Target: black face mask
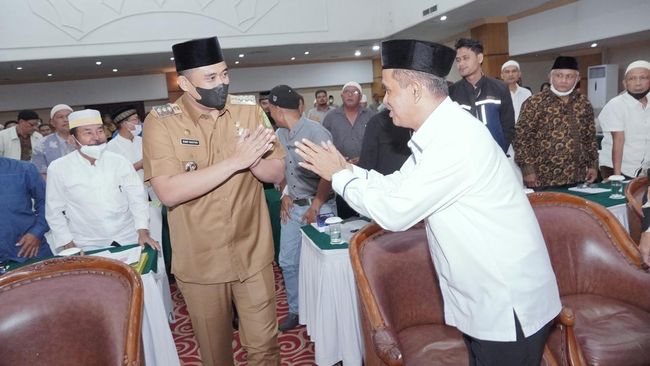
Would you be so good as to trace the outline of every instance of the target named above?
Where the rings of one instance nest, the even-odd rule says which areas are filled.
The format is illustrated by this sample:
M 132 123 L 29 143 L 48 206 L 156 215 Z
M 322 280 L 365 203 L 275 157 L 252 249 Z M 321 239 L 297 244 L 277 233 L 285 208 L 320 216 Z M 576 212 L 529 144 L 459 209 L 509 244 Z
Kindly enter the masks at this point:
M 225 106 L 227 100 L 228 92 L 228 88 L 229 84 L 221 84 L 211 89 L 206 89 L 195 86 L 196 91 L 202 98 L 195 101 L 209 108 L 213 108 L 218 110 L 222 110 Z
M 632 96 L 634 98 L 638 100 L 639 100 L 646 96 L 650 90 L 650 89 L 648 89 L 643 92 L 637 93 L 633 93 L 629 91 L 628 90 L 628 94 Z

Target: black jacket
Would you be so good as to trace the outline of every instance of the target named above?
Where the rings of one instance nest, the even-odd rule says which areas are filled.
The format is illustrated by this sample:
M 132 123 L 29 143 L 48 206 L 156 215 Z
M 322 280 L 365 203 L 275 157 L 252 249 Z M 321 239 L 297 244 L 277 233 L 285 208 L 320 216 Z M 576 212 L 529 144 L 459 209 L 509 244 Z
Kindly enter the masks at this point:
M 515 122 L 514 115 L 514 110 L 510 92 L 506 84 L 499 80 L 484 76 L 476 83 L 476 88 L 464 79 L 462 79 L 451 86 L 449 90 L 449 94 L 450 98 L 485 124 L 500 147 L 506 152 L 513 139 Z

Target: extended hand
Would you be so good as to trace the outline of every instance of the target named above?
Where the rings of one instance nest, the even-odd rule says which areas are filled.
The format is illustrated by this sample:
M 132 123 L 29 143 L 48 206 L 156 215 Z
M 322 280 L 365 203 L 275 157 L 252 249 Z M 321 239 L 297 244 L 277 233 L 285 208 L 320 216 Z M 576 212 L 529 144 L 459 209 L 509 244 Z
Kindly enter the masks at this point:
M 539 186 L 539 181 L 538 183 L 537 177 L 535 173 L 529 173 L 531 174 L 524 175 L 523 179 L 526 186 L 530 188 L 534 188 Z
M 291 197 L 287 195 L 286 195 L 282 197 L 281 204 L 280 215 L 281 221 L 283 224 L 287 224 L 286 223 L 290 217 L 290 213 L 293 206 L 293 201 Z
M 39 247 L 41 242 L 39 238 L 34 235 L 30 233 L 26 233 L 16 244 L 16 245 L 21 247 L 17 257 L 24 257 L 31 258 L 37 255 Z
M 593 183 L 596 179 L 598 175 L 597 170 L 594 168 L 588 168 L 587 171 L 585 179 L 586 182 Z
M 331 181 L 333 174 L 339 171 L 347 168 L 351 168 L 344 157 L 340 154 L 331 141 L 322 142 L 320 146 L 306 139 L 302 139 L 302 143 L 296 141 L 297 153 L 303 158 L 304 162 L 299 163 L 300 166 L 317 174 L 326 180 Z
M 259 126 L 255 131 L 251 132 L 247 130 L 243 130 L 239 140 L 237 143 L 233 157 L 236 169 L 239 170 L 246 169 L 257 163 L 265 153 L 272 149 L 274 140 L 276 136 L 273 130 Z

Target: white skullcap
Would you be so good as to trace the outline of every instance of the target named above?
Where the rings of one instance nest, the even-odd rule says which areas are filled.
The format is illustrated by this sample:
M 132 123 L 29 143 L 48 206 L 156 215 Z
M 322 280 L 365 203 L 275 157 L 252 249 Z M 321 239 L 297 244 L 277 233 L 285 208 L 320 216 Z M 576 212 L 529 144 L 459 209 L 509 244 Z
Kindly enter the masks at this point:
M 648 70 L 650 70 L 650 62 L 643 60 L 638 60 L 631 63 L 630 63 L 625 72 L 625 76 L 631 70 L 635 68 L 644 68 Z
M 358 89 L 361 94 L 362 90 L 362 89 L 359 83 L 353 81 L 349 81 L 343 86 L 342 91 L 346 89 L 347 87 L 352 86 Z
M 69 128 L 72 129 L 80 126 L 93 125 L 103 125 L 103 123 L 100 112 L 96 110 L 90 109 L 86 109 L 74 112 L 73 112 L 68 116 L 69 122 Z
M 57 112 L 63 110 L 68 110 L 72 112 L 73 110 L 69 105 L 63 104 L 57 104 L 51 109 L 50 114 L 50 119 L 52 119 Z
M 507 67 L 511 66 L 515 66 L 518 70 L 520 70 L 520 66 L 519 63 L 513 60 L 509 60 L 503 64 L 501 68 L 501 72 L 502 71 Z

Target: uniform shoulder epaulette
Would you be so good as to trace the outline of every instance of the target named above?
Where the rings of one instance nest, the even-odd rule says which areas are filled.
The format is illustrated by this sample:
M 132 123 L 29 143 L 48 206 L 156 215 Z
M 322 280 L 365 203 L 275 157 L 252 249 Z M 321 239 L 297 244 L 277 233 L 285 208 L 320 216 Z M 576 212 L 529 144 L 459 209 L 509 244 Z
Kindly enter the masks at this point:
M 257 104 L 256 99 L 254 95 L 231 95 L 229 96 L 230 100 L 230 104 L 237 105 L 255 105 Z
M 183 113 L 179 106 L 177 104 L 173 103 L 168 103 L 166 104 L 152 107 L 152 112 L 158 117 L 164 118 L 165 117 L 182 114 Z

